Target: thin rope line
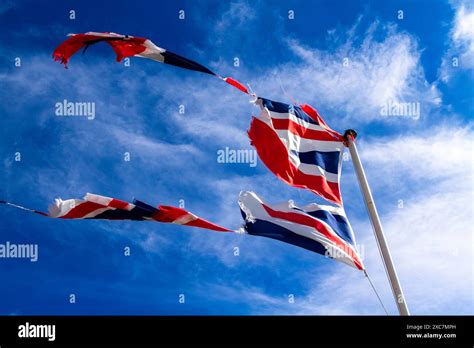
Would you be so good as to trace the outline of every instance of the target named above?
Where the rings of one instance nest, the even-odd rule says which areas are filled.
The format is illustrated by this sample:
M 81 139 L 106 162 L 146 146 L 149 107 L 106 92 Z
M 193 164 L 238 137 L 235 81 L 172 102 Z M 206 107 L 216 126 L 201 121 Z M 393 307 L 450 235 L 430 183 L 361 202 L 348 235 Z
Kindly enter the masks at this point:
M 364 270 L 364 273 L 370 284 L 380 303 L 386 314 L 387 315 L 389 315 L 381 299 L 372 282 L 366 270 Z
M 277 79 L 278 77 L 280 87 L 284 95 L 286 96 L 292 101 L 294 105 L 298 105 L 297 101 L 290 95 L 288 94 L 283 86 L 282 82 L 279 75 L 276 75 Z
M 49 216 L 49 215 L 43 212 L 28 208 L 11 203 L 6 201 L 0 200 L 0 204 L 4 204 L 10 206 L 15 207 L 15 208 L 27 211 L 39 214 L 45 216 Z

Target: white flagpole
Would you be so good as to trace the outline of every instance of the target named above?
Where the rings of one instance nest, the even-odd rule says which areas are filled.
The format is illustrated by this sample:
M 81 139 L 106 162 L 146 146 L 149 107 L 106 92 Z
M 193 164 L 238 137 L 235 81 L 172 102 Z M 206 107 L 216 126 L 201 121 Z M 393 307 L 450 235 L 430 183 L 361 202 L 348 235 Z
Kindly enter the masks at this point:
M 402 290 L 390 253 L 382 228 L 375 204 L 366 177 L 362 164 L 360 160 L 356 145 L 354 141 L 357 135 L 357 133 L 353 130 L 346 130 L 344 136 L 351 155 L 352 160 L 364 198 L 374 231 L 375 236 L 392 290 L 400 315 L 410 315 Z

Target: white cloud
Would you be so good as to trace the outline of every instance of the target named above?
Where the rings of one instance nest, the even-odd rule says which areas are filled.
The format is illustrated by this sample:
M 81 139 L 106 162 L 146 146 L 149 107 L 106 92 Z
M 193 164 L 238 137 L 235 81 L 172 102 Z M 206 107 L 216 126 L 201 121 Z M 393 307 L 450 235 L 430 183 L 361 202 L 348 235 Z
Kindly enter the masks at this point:
M 374 177 L 390 178 L 397 185 L 403 185 L 408 179 L 424 186 L 415 185 L 415 187 L 425 187 L 435 180 L 439 189 L 441 184 L 447 186 L 441 188 L 450 190 L 465 186 L 472 174 L 469 164 L 472 160 L 472 139 L 473 133 L 470 126 L 461 127 L 454 125 L 445 125 L 426 130 L 421 133 L 403 135 L 396 137 L 373 138 L 367 141 L 361 141 L 360 146 L 363 160 L 367 162 L 367 171 L 374 173 Z
M 221 32 L 222 34 L 226 30 L 230 28 L 235 30 L 235 28 L 248 23 L 256 18 L 254 9 L 252 9 L 248 2 L 239 0 L 241 1 L 235 1 L 230 4 L 228 10 L 223 13 L 221 17 L 216 23 L 214 29 L 217 32 Z
M 465 50 L 464 55 L 465 53 L 469 59 L 465 61 L 472 67 L 474 63 L 474 11 L 467 9 L 463 4 L 458 10 L 456 14 L 455 22 L 455 26 L 452 34 L 452 38 L 456 46 L 464 48 Z
M 456 12 L 452 28 L 450 34 L 450 46 L 443 60 L 440 72 L 440 77 L 442 81 L 449 82 L 451 77 L 457 69 L 467 70 L 472 72 L 474 69 L 474 10 L 466 3 L 461 2 L 454 5 Z
M 196 160 L 196 157 L 203 155 L 201 151 L 195 146 L 191 144 L 174 144 L 156 139 L 153 139 L 148 136 L 112 126 L 102 128 L 104 133 L 112 135 L 117 142 L 119 144 L 129 151 L 138 156 L 146 163 L 151 164 L 159 162 L 161 167 L 173 165 L 182 166 L 183 160 L 194 158 L 192 159 Z
M 382 118 L 380 112 L 383 105 L 391 101 L 396 102 L 420 102 L 422 110 L 428 110 L 439 104 L 440 100 L 439 92 L 426 81 L 423 69 L 420 64 L 420 52 L 415 39 L 410 34 L 397 32 L 395 26 L 382 26 L 375 22 L 367 31 L 365 38 L 360 45 L 350 35 L 345 43 L 336 48 L 334 52 L 307 47 L 295 40 L 288 40 L 289 48 L 304 62 L 285 64 L 274 71 L 274 75 L 279 76 L 290 93 L 296 95 L 298 102 L 314 103 L 316 107 L 320 105 L 331 105 L 331 109 L 338 110 L 338 114 L 333 116 L 339 118 L 345 117 L 353 122 L 364 122 Z M 384 32 L 384 38 L 379 41 L 374 38 L 374 33 L 379 31 Z M 269 89 L 269 85 L 265 85 L 265 90 Z
M 388 177 L 394 189 L 391 193 L 404 201 L 403 209 L 394 208 L 388 211 L 384 217 L 384 223 L 387 236 L 390 240 L 401 277 L 405 280 L 405 291 L 418 313 L 473 313 L 473 265 L 474 205 L 473 177 L 474 161 L 472 154 L 474 150 L 472 141 L 474 134 L 471 126 L 459 127 L 451 124 L 430 129 L 429 134 L 409 135 L 393 139 L 381 139 L 361 145 L 363 157 L 367 163 L 367 171 L 375 180 L 377 186 L 381 191 Z M 437 290 L 428 292 L 427 288 Z

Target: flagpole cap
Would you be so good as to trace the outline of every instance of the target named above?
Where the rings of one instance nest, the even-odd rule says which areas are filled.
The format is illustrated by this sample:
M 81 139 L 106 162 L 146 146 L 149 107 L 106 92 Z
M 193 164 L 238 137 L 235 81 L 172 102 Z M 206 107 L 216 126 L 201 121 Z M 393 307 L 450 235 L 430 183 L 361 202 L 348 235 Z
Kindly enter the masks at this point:
M 352 129 L 349 129 L 345 131 L 344 136 L 343 136 L 345 141 L 345 145 L 348 146 L 348 141 L 350 140 L 354 141 L 355 140 L 357 136 L 357 132 L 356 131 Z

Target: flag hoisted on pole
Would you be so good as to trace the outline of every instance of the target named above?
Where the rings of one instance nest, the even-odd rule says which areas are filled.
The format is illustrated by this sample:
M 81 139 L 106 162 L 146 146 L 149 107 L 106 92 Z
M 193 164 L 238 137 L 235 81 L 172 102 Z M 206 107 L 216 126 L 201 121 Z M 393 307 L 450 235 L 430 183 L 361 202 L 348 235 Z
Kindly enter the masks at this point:
M 112 46 L 118 62 L 127 57 L 140 57 L 185 69 L 199 72 L 214 76 L 246 94 L 252 96 L 253 102 L 261 108 L 260 117 L 253 117 L 248 133 L 251 143 L 255 148 L 260 159 L 275 176 L 291 186 L 309 190 L 338 207 L 313 204 L 300 208 L 289 202 L 273 207 L 265 203 L 252 191 L 241 194 L 239 202 L 245 221 L 243 229 L 231 230 L 214 224 L 180 208 L 167 206 L 153 207 L 136 200 L 130 203 L 107 197 L 89 194 L 82 200 L 59 200 L 49 214 L 26 208 L 4 201 L 0 203 L 53 218 L 70 219 L 91 219 L 157 221 L 197 227 L 223 232 L 240 232 L 272 238 L 302 247 L 335 258 L 364 272 L 386 312 L 381 299 L 371 281 L 355 247 L 355 238 L 344 211 L 340 188 L 343 147 L 348 146 L 364 198 L 384 265 L 400 315 L 410 315 L 406 303 L 384 235 L 372 195 L 355 144 L 357 133 L 353 130 L 347 130 L 343 136 L 328 126 L 316 110 L 309 105 L 295 103 L 291 105 L 256 96 L 251 88 L 230 77 L 223 77 L 195 61 L 161 48 L 148 39 L 109 32 L 87 32 L 83 34 L 72 34 L 53 51 L 53 58 L 66 66 L 71 57 L 81 49 L 85 52 L 89 46 L 102 42 Z
M 410 315 L 401 286 L 391 257 L 387 242 L 384 235 L 381 224 L 372 194 L 366 178 L 362 164 L 360 160 L 355 141 L 357 135 L 356 131 L 350 129 L 345 132 L 344 137 L 346 141 L 346 144 L 349 149 L 354 167 L 367 208 L 382 259 L 400 315 Z

